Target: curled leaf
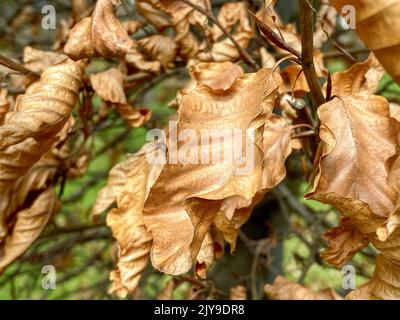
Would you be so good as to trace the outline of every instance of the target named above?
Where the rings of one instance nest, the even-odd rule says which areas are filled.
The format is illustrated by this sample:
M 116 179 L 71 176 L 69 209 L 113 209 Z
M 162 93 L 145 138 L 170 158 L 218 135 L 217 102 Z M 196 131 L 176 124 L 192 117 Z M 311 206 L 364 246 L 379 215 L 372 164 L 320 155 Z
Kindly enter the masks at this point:
M 57 64 L 61 62 L 67 58 L 66 55 L 60 53 L 49 51 L 43 51 L 35 49 L 31 47 L 27 46 L 24 50 L 23 60 L 26 67 L 31 70 L 40 73 L 42 72 L 52 65 Z
M 127 32 L 121 24 L 115 14 L 114 7 L 120 5 L 120 0 L 97 0 L 92 16 L 84 18 L 75 25 L 71 31 L 67 42 L 64 48 L 64 52 L 74 60 L 78 60 L 84 58 L 102 57 L 107 58 L 123 58 L 131 46 L 133 42 L 130 38 Z
M 90 80 L 94 91 L 105 101 L 108 101 L 113 103 L 126 104 L 126 99 L 124 89 L 124 78 L 123 74 L 117 68 L 112 68 L 107 70 L 90 76 Z
M 57 134 L 61 131 L 69 119 L 77 97 L 83 74 L 82 64 L 68 60 L 60 64 L 49 67 L 41 76 L 40 81 L 35 83 L 28 88 L 25 94 L 18 97 L 14 111 L 7 114 L 4 124 L 0 128 L 0 157 L 1 161 L 0 168 L 0 189 L 2 193 L 10 187 L 17 178 L 25 174 L 34 163 L 45 153 L 49 150 L 57 138 Z
M 118 207 L 112 209 L 108 214 L 107 219 L 107 223 L 110 227 L 118 243 L 118 257 L 117 268 L 109 274 L 112 285 L 110 292 L 118 295 L 124 297 L 135 290 L 138 284 L 142 272 L 147 264 L 152 241 L 152 237 L 144 225 L 142 212 L 144 203 L 149 191 L 150 187 L 154 182 L 163 166 L 152 166 L 148 164 L 145 154 L 146 145 L 143 150 L 132 156 L 129 156 L 126 160 L 119 164 L 111 171 L 108 184 L 98 195 L 94 209 L 94 214 L 98 214 L 102 210 L 108 207 L 112 202 L 116 201 Z
M 165 70 L 173 69 L 174 65 L 174 61 L 177 53 L 177 48 L 174 40 L 168 37 L 161 35 L 154 35 L 149 37 L 144 38 L 138 41 L 138 44 L 141 48 L 147 58 L 152 61 L 159 61 Z
M 329 246 L 322 252 L 321 257 L 326 261 L 334 266 L 341 267 L 359 251 L 363 248 L 369 244 L 369 240 L 367 236 L 359 231 L 351 224 L 351 220 L 346 217 L 341 219 L 339 226 L 329 230 L 324 233 L 324 238 L 329 241 Z
M 247 48 L 253 36 L 253 31 L 250 25 L 247 10 L 247 6 L 245 2 L 235 2 L 231 3 L 225 3 L 220 10 L 217 17 L 221 25 L 230 33 L 236 25 L 238 26 L 233 34 L 233 37 L 242 48 Z M 241 57 L 240 53 L 230 38 L 220 39 L 223 34 L 220 28 L 214 25 L 211 34 L 215 42 L 209 52 L 203 52 L 198 55 L 198 58 L 203 61 L 234 61 Z
M 316 292 L 311 291 L 310 289 L 294 282 L 288 280 L 281 276 L 277 276 L 275 279 L 273 284 L 266 284 L 264 288 L 265 293 L 272 299 L 281 300 L 342 300 L 342 297 L 335 292 L 334 290 L 330 289 L 321 290 Z
M 151 117 L 151 111 L 147 109 L 141 108 L 143 109 L 138 109 L 131 106 L 127 104 L 117 104 L 116 106 L 117 110 L 120 115 L 130 127 L 135 128 L 139 127 L 146 123 Z
M 397 0 L 333 0 L 332 4 L 340 13 L 345 5 L 350 5 L 354 6 L 356 13 L 356 24 L 358 28 L 354 29 L 369 49 L 374 53 L 376 57 L 388 73 L 400 84 L 400 65 L 397 58 L 400 54 L 400 35 L 398 31 L 400 27 L 400 19 L 398 19 L 400 12 L 400 2 Z
M 230 288 L 230 292 L 229 299 L 232 300 L 245 300 L 247 299 L 247 295 L 246 288 L 243 286 L 237 285 L 239 286 L 237 286 Z
M 400 296 L 400 268 L 398 262 L 390 258 L 383 255 L 379 255 L 376 259 L 376 265 L 373 277 L 372 279 L 358 288 L 350 292 L 346 297 L 346 299 L 353 300 L 398 300 Z
M 40 234 L 53 214 L 58 211 L 60 207 L 55 193 L 52 188 L 48 188 L 33 199 L 31 204 L 17 213 L 15 222 L 12 230 L 0 246 L 0 275 L 7 266 L 25 252 L 29 247 L 37 238 Z
M 201 247 L 196 259 L 195 271 L 196 275 L 202 279 L 206 279 L 207 275 L 207 271 L 211 266 L 213 263 L 215 259 L 214 246 L 213 237 L 212 239 L 211 233 L 207 233 L 201 245 Z
M 338 14 L 334 7 L 330 5 L 321 5 L 320 9 L 317 15 L 318 17 L 318 21 L 316 21 L 316 26 L 313 37 L 314 48 L 321 48 L 325 42 L 329 40 L 329 38 L 333 33 L 336 27 L 337 19 Z
M 0 125 L 2 125 L 6 114 L 9 110 L 10 106 L 10 103 L 7 97 L 7 90 L 5 89 L 0 89 Z
M 382 67 L 372 53 L 368 59 L 363 62 L 354 64 L 354 65 L 345 71 L 332 74 L 332 96 L 337 96 L 364 95 L 368 96 L 373 94 L 377 91 L 379 83 L 385 73 Z
M 227 90 L 216 90 L 204 84 L 199 85 L 188 93 L 184 93 L 179 108 L 179 117 L 176 132 L 170 131 L 168 136 L 176 135 L 177 138 L 186 129 L 192 129 L 200 138 L 202 129 L 231 129 L 250 130 L 255 133 L 253 138 L 242 145 L 242 154 L 246 154 L 244 145 L 250 143 L 254 146 L 254 153 L 249 155 L 249 160 L 255 165 L 243 176 L 237 174 L 238 163 L 231 160 L 218 162 L 214 164 L 210 163 L 212 157 L 211 150 L 221 152 L 223 145 L 220 141 L 196 143 L 188 145 L 188 152 L 181 155 L 189 154 L 194 157 L 198 157 L 199 165 L 187 160 L 174 164 L 168 163 L 151 190 L 145 206 L 144 214 L 145 224 L 153 236 L 152 261 L 154 267 L 166 273 L 175 274 L 183 273 L 190 269 L 211 223 L 220 208 L 222 200 L 231 196 L 238 195 L 251 200 L 260 187 L 263 157 L 262 144 L 263 123 L 271 110 L 276 90 L 280 82 L 279 76 L 270 69 L 262 69 L 256 73 L 240 75 Z M 207 147 L 202 159 L 209 158 L 208 162 L 200 162 L 197 146 Z M 180 138 L 176 151 L 185 145 L 185 141 Z M 167 143 L 169 154 L 175 154 L 173 146 Z M 232 148 L 232 137 L 225 141 Z M 178 227 L 180 231 L 179 235 L 174 232 Z
M 394 119 L 390 117 L 389 104 L 384 98 L 376 96 L 351 96 L 342 98 L 337 98 L 321 106 L 317 111 L 321 122 L 320 136 L 323 142 L 323 152 L 319 166 L 319 172 L 314 183 L 314 191 L 306 196 L 320 201 L 334 205 L 344 214 L 350 216 L 355 212 L 366 219 L 372 215 L 386 217 L 394 211 L 397 197 L 395 190 L 386 183 L 388 176 L 386 165 L 387 160 L 396 153 L 396 140 L 399 130 L 399 123 Z M 359 229 L 362 233 L 368 233 L 375 229 L 369 221 L 364 221 Z

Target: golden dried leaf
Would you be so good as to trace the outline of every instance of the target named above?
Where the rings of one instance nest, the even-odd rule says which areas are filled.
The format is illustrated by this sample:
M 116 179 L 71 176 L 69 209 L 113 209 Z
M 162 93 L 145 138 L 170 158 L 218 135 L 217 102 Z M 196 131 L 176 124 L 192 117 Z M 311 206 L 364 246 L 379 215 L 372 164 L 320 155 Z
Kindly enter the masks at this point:
M 286 175 L 285 161 L 292 152 L 291 137 L 292 127 L 288 121 L 282 117 L 272 114 L 265 123 L 264 130 L 263 146 L 264 150 L 264 167 L 262 175 L 262 187 L 265 191 L 269 191 L 282 181 Z
M 127 104 L 117 104 L 116 106 L 117 110 L 120 115 L 130 127 L 134 128 L 138 128 L 144 124 L 150 119 L 152 114 L 150 110 L 142 108 L 143 109 L 138 109 Z
M 40 73 L 47 69 L 47 68 L 51 66 L 59 63 L 68 58 L 63 54 L 55 52 L 38 50 L 28 46 L 23 49 L 24 51 L 23 60 L 26 67 L 31 70 Z
M 316 27 L 314 32 L 313 39 L 314 48 L 321 48 L 325 42 L 329 40 L 329 38 L 333 33 L 336 27 L 337 19 L 338 14 L 335 8 L 330 5 L 322 5 L 318 13 L 318 19 L 316 22 Z
M 195 57 L 199 49 L 200 44 L 197 38 L 190 30 L 191 26 L 200 29 L 200 32 L 207 34 L 208 30 L 207 25 L 207 17 L 182 1 L 176 0 L 159 0 L 150 0 L 148 1 L 152 6 L 152 7 L 168 14 L 169 20 L 175 31 L 175 41 L 179 49 L 179 53 L 182 57 L 187 58 Z M 196 0 L 191 2 L 205 10 L 209 10 L 210 4 L 208 0 Z M 153 14 L 154 21 L 160 15 Z
M 230 243 L 231 249 L 231 253 L 235 251 L 237 237 L 241 227 L 249 218 L 253 209 L 258 202 L 261 201 L 264 195 L 282 181 L 286 174 L 285 161 L 292 151 L 291 138 L 291 133 L 292 129 L 289 123 L 283 118 L 275 114 L 271 114 L 265 124 L 264 129 L 263 138 L 264 160 L 262 174 L 262 180 L 260 189 L 253 199 L 249 200 L 239 196 L 234 196 L 226 198 L 223 202 L 220 210 L 214 219 L 214 223 L 218 230 L 220 230 L 226 242 Z
M 144 38 L 138 41 L 138 43 L 148 59 L 152 61 L 159 61 L 165 70 L 169 70 L 174 68 L 174 62 L 177 52 L 177 47 L 174 40 L 168 37 L 161 35 L 155 35 L 148 37 Z
M 59 168 L 67 158 L 60 155 L 58 150 L 67 137 L 67 133 L 74 124 L 72 117 L 71 120 L 67 122 L 62 130 L 57 135 L 54 142 L 54 147 L 40 158 L 38 162 L 34 163 L 27 172 L 19 177 L 10 185 L 6 191 L 2 193 L 2 197 L 0 203 L 0 244 L 4 239 L 4 238 L 12 232 L 12 226 L 18 217 L 18 212 L 31 205 L 32 195 L 36 195 L 48 188 L 51 184 Z
M 187 163 L 167 164 L 151 190 L 145 206 L 144 214 L 145 224 L 153 236 L 152 261 L 154 267 L 169 274 L 180 274 L 189 270 L 197 255 L 206 233 L 221 205 L 221 200 L 231 196 L 238 195 L 251 200 L 260 187 L 263 157 L 262 146 L 263 123 L 271 111 L 276 90 L 280 83 L 280 76 L 268 69 L 262 69 L 256 73 L 240 75 L 227 90 L 215 90 L 204 84 L 199 85 L 188 93 L 184 92 L 179 109 L 179 116 L 176 135 L 186 129 L 193 129 L 200 138 L 202 129 L 236 129 L 246 130 L 252 128 L 254 133 L 252 140 L 254 144 L 254 167 L 249 174 L 241 176 L 236 173 L 238 165 L 233 162 L 212 164 L 195 164 Z M 222 150 L 222 143 L 216 142 L 205 144 L 207 157 L 211 159 L 210 150 Z M 193 145 L 187 150 L 200 159 L 197 148 L 193 149 Z M 178 150 L 188 142 L 178 141 Z M 180 231 L 178 236 L 175 231 L 178 227 Z M 168 144 L 170 155 L 172 150 Z
M 2 125 L 6 114 L 9 111 L 10 107 L 10 103 L 7 97 L 8 92 L 7 91 L 6 89 L 0 89 L 0 126 Z
M 389 180 L 388 164 L 396 153 L 399 133 L 399 122 L 392 115 L 389 104 L 384 98 L 376 96 L 368 96 L 364 94 L 337 98 L 321 106 L 318 111 L 321 122 L 320 136 L 323 143 L 323 151 L 319 165 L 319 172 L 314 184 L 314 191 L 307 196 L 325 203 L 330 203 L 340 210 L 344 216 L 349 218 L 348 222 L 354 230 L 354 234 L 358 240 L 353 243 L 351 248 L 347 249 L 335 256 L 334 252 L 329 252 L 327 257 L 335 263 L 340 264 L 348 258 L 346 251 L 352 255 L 366 243 L 365 234 L 369 240 L 381 253 L 377 260 L 376 270 L 372 279 L 360 288 L 350 293 L 347 298 L 352 299 L 391 299 L 400 297 L 398 286 L 400 280 L 398 264 L 400 260 L 399 239 L 399 230 L 397 220 L 398 193 Z M 347 239 L 341 239 L 339 234 L 337 246 L 351 245 Z M 343 237 L 349 237 L 344 229 Z M 340 226 L 336 231 L 342 232 Z
M 230 292 L 229 299 L 232 300 L 247 300 L 247 291 L 245 287 L 240 285 L 230 288 Z
M 230 246 L 231 253 L 235 253 L 237 237 L 242 226 L 249 218 L 254 207 L 250 201 L 245 201 L 247 200 L 237 196 L 225 199 L 222 205 L 220 210 L 217 214 L 214 219 L 214 224 L 218 230 L 222 233 L 224 239 Z M 226 206 L 231 206 L 231 211 L 233 211 L 230 218 L 227 217 Z
M 147 145 L 135 155 L 130 156 L 111 170 L 108 183 L 106 187 L 99 192 L 94 209 L 94 215 L 108 207 L 112 202 L 116 201 L 118 207 L 112 209 L 107 216 L 107 223 L 113 231 L 113 234 L 117 241 L 119 250 L 118 257 L 117 268 L 110 273 L 110 279 L 113 283 L 109 293 L 114 293 L 121 297 L 125 297 L 129 293 L 133 292 L 136 288 L 140 279 L 141 274 L 147 264 L 152 241 L 151 235 L 146 229 L 144 225 L 142 212 L 144 203 L 150 188 L 156 179 L 162 167 L 157 165 L 149 165 L 145 156 L 148 145 Z
M 170 17 L 164 12 L 156 8 L 151 4 L 146 2 L 148 0 L 137 0 L 136 2 L 135 0 L 135 5 L 137 12 L 141 15 L 159 30 L 163 30 L 169 26 L 171 25 Z
M 261 61 L 262 67 L 267 68 L 271 68 L 275 67 L 276 63 L 276 60 L 274 56 L 270 53 L 263 47 L 259 49 L 261 50 L 260 51 Z
M 92 210 L 92 213 L 95 218 L 101 214 L 113 204 L 117 200 L 117 196 L 121 194 L 124 186 L 126 182 L 125 180 L 128 174 L 131 169 L 135 164 L 137 162 L 137 158 L 133 156 L 128 156 L 125 160 L 114 166 L 110 171 L 108 175 L 107 185 L 98 192 L 97 198 Z
M 202 62 L 194 65 L 190 67 L 189 71 L 192 81 L 183 91 L 189 92 L 197 86 L 201 84 L 205 84 L 214 90 L 226 90 L 230 88 L 235 80 L 241 75 L 243 74 L 243 69 L 238 65 L 231 62 Z
M 120 5 L 120 0 L 97 0 L 92 16 L 84 18 L 75 25 L 71 31 L 67 42 L 64 48 L 65 53 L 75 60 L 86 58 L 100 57 L 107 58 L 123 58 L 131 46 L 133 42 L 115 14 L 114 7 Z
M 376 96 L 350 96 L 341 98 L 337 98 L 321 106 L 318 110 L 318 114 L 321 121 L 320 136 L 323 143 L 323 152 L 319 165 L 319 171 L 314 183 L 314 191 L 306 196 L 322 202 L 332 204 L 345 215 L 351 216 L 356 213 L 358 218 L 366 220 L 357 224 L 357 228 L 364 233 L 368 233 L 376 231 L 370 220 L 372 215 L 387 217 L 394 211 L 397 198 L 395 190 L 387 184 L 388 174 L 386 168 L 386 161 L 396 153 L 396 139 L 399 132 L 399 123 L 394 119 L 390 117 L 389 104 L 384 98 Z
M 126 98 L 124 90 L 124 76 L 121 71 L 115 68 L 112 68 L 107 70 L 90 76 L 90 80 L 94 91 L 105 101 L 121 104 L 126 104 Z
M 277 276 L 274 281 L 273 285 L 266 284 L 264 288 L 265 293 L 271 298 L 277 300 L 342 300 L 342 297 L 335 292 L 334 290 L 330 289 L 321 290 L 316 292 L 311 291 L 310 289 L 294 282 L 287 280 L 281 276 Z
M 26 251 L 29 247 L 37 238 L 40 234 L 53 214 L 58 211 L 60 207 L 55 193 L 52 188 L 48 188 L 32 200 L 31 204 L 17 213 L 15 223 L 11 231 L 0 246 L 0 275 L 6 267 Z
M 68 60 L 60 64 L 50 67 L 42 73 L 40 80 L 29 87 L 24 95 L 19 95 L 14 111 L 7 114 L 4 124 L 0 128 L 0 193 L 4 192 L 21 176 L 25 174 L 34 163 L 38 161 L 40 157 L 48 151 L 57 139 L 57 134 L 62 130 L 69 119 L 77 97 L 83 74 L 82 64 Z
M 397 59 L 400 55 L 400 34 L 398 31 L 400 28 L 400 1 L 396 0 L 332 0 L 332 3 L 339 13 L 345 5 L 350 5 L 354 6 L 356 13 L 356 23 L 357 27 L 355 30 L 359 36 L 370 50 L 374 53 L 376 57 L 388 73 L 400 84 L 400 64 Z
M 376 259 L 376 266 L 373 277 L 372 279 L 363 285 L 349 293 L 346 297 L 346 299 L 353 300 L 400 300 L 400 268 L 398 262 L 383 255 L 379 255 Z
M 237 23 L 240 31 L 247 31 L 251 32 L 251 28 L 247 11 L 247 6 L 245 2 L 233 2 L 231 3 L 225 3 L 221 8 L 218 14 L 217 18 L 220 23 L 228 32 L 232 30 Z M 213 25 L 211 31 L 211 35 L 214 41 L 217 41 L 223 34 L 222 30 L 216 25 Z
M 342 72 L 337 72 L 332 75 L 332 96 L 338 96 L 340 97 L 354 95 L 364 95 L 368 96 L 373 94 L 377 91 L 379 83 L 384 74 L 384 71 L 382 67 L 372 53 L 368 59 L 363 62 L 354 64 L 352 67 Z
M 176 98 L 168 106 L 178 106 L 182 98 L 182 93 L 186 92 L 187 93 L 194 89 L 197 85 L 204 84 L 215 90 L 227 90 L 239 76 L 243 74 L 243 69 L 238 65 L 228 61 L 226 62 L 195 62 L 188 66 L 189 72 L 191 79 L 185 87 L 180 91 L 178 91 Z
M 202 242 L 200 250 L 196 258 L 195 272 L 198 277 L 202 279 L 206 279 L 207 277 L 207 272 L 213 263 L 215 259 L 214 246 L 214 242 L 210 232 L 208 232 L 205 236 L 203 242 Z
M 337 267 L 341 267 L 359 251 L 370 243 L 367 236 L 356 229 L 354 225 L 352 225 L 351 220 L 347 217 L 342 218 L 338 227 L 333 228 L 329 230 L 324 233 L 324 238 L 329 241 L 329 246 L 322 252 L 321 256 L 324 260 L 333 265 Z
M 133 67 L 137 69 L 138 70 L 148 71 L 152 73 L 159 73 L 161 70 L 161 62 L 157 60 L 154 61 L 148 60 L 147 56 L 144 55 L 141 51 L 136 41 L 134 43 L 128 51 L 125 57 L 125 60 L 128 65 Z
M 278 15 L 275 11 L 274 8 L 276 1 L 270 1 L 265 5 L 266 9 L 260 9 L 256 14 L 257 18 L 259 19 L 269 27 L 277 34 L 280 35 L 283 41 L 299 52 L 301 52 L 301 38 L 299 34 L 296 29 L 295 25 L 291 24 L 287 24 L 283 23 Z M 271 44 L 279 53 L 283 54 L 287 54 L 287 51 L 280 48 L 271 43 Z
M 244 49 L 248 47 L 253 36 L 253 30 L 251 27 L 247 11 L 247 6 L 245 2 L 234 2 L 232 3 L 225 3 L 221 8 L 217 18 L 227 31 L 232 33 L 233 27 L 237 25 L 237 27 L 233 35 L 237 43 Z M 240 53 L 234 44 L 229 38 L 219 39 L 224 33 L 214 24 L 211 34 L 215 42 L 211 48 L 210 52 L 203 52 L 198 55 L 198 58 L 203 61 L 235 61 L 241 57 Z

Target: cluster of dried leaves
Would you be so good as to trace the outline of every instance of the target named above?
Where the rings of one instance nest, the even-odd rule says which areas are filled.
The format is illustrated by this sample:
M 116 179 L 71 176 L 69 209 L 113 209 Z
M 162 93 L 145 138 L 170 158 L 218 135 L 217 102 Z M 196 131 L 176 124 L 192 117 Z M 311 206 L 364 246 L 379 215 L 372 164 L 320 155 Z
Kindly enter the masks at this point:
M 191 79 L 170 105 L 178 109 L 177 132 L 190 128 L 198 132 L 206 128 L 237 128 L 254 130 L 254 168 L 249 175 L 236 176 L 237 163 L 151 165 L 146 158 L 146 152 L 155 146 L 150 143 L 112 168 L 109 173 L 107 186 L 100 190 L 92 213 L 96 219 L 108 208 L 107 222 L 118 244 L 118 256 L 115 270 L 110 273 L 111 291 L 123 298 L 136 290 L 143 270 L 150 261 L 155 269 L 171 275 L 181 275 L 193 269 L 198 278 L 206 278 L 208 269 L 223 253 L 224 242 L 234 252 L 240 227 L 249 219 L 253 209 L 286 175 L 285 161 L 294 152 L 302 152 L 313 165 L 314 187 L 305 197 L 335 206 L 343 214 L 339 226 L 327 231 L 325 237 L 330 243 L 321 256 L 330 264 L 340 267 L 371 242 L 379 251 L 374 275 L 371 280 L 348 295 L 349 299 L 400 299 L 399 185 L 400 107 L 375 94 L 385 69 L 398 81 L 400 64 L 394 59 L 400 47 L 399 36 L 385 36 L 379 33 L 398 24 L 399 0 L 386 1 L 384 6 L 377 1 L 352 1 L 358 10 L 360 36 L 374 53 L 368 59 L 330 77 L 324 66 L 321 48 L 335 29 L 337 14 L 332 6 L 322 5 L 314 34 L 314 63 L 317 78 L 329 79 L 323 90 L 327 102 L 317 106 L 316 118 L 297 102 L 306 100 L 311 88 L 296 53 L 304 52 L 301 38 L 294 25 L 283 23 L 274 10 L 275 1 L 269 1 L 251 17 L 246 2 L 224 3 L 215 17 L 208 0 L 185 1 L 139 0 L 135 4 L 141 19 L 120 22 L 115 11 L 119 0 L 98 0 L 93 9 L 79 10 L 91 15 L 78 19 L 76 10 L 70 29 L 50 53 L 27 47 L 24 53 L 24 67 L 32 72 L 23 77 L 25 92 L 14 100 L 2 89 L 0 97 L 0 272 L 27 250 L 61 206 L 53 187 L 61 172 L 70 179 L 84 174 L 90 158 L 85 149 L 71 150 L 67 141 L 76 124 L 72 112 L 79 99 L 79 114 L 91 115 L 84 102 L 95 93 L 102 99 L 101 117 L 106 117 L 112 107 L 133 129 L 145 125 L 151 118 L 151 111 L 133 105 L 126 92 L 155 77 L 186 66 Z M 279 299 L 342 299 L 333 290 L 314 292 L 278 276 L 273 284 L 264 287 L 268 296 Z M 86 75 L 91 61 L 97 59 L 116 59 L 117 65 L 102 72 Z M 135 37 L 148 24 L 159 32 L 155 35 Z M 242 286 L 231 290 L 231 298 L 242 299 L 246 297 Z M 255 49 L 250 47 L 255 38 L 262 45 Z M 275 57 L 282 57 L 286 64 L 282 69 Z M 173 283 L 165 288 L 167 297 L 174 288 Z M 338 9 L 344 1 L 332 1 Z M 247 63 L 246 70 L 239 63 Z M 223 148 L 215 143 L 212 148 Z

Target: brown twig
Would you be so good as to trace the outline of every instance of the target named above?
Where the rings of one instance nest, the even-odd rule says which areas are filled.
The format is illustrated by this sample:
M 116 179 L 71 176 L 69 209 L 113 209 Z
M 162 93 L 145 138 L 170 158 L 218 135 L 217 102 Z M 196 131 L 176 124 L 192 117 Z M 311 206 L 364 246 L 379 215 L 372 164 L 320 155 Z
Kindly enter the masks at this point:
M 302 43 L 302 48 L 301 59 L 304 71 L 305 76 L 309 87 L 314 104 L 318 107 L 326 102 L 320 86 L 315 68 L 313 59 L 314 55 L 313 40 L 313 11 L 308 0 L 299 0 L 300 24 L 301 35 Z
M 236 40 L 224 27 L 218 20 L 211 11 L 208 11 L 201 7 L 193 3 L 189 0 L 183 0 L 181 1 L 191 7 L 195 10 L 201 13 L 207 17 L 209 19 L 223 32 L 225 36 L 229 38 L 236 48 L 246 63 L 255 68 L 259 68 L 258 64 L 257 63 L 246 51 Z
M 27 68 L 23 65 L 8 58 L 0 54 L 0 64 L 5 66 L 10 69 L 17 71 L 23 74 L 33 74 L 37 76 L 40 76 L 40 74 Z

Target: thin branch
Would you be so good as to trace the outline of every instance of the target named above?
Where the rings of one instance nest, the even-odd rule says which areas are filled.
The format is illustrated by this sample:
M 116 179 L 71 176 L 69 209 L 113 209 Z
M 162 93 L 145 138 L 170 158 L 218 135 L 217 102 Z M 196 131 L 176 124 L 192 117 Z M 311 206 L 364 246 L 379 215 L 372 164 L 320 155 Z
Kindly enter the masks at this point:
M 229 38 L 236 48 L 242 57 L 246 62 L 246 63 L 255 68 L 259 68 L 258 64 L 257 63 L 246 51 L 236 40 L 224 27 L 213 14 L 211 11 L 208 11 L 201 7 L 193 3 L 189 0 L 182 0 L 184 3 L 191 7 L 195 10 L 203 14 L 204 15 L 214 23 L 223 32 L 225 36 Z
M 43 234 L 38 238 L 41 240 L 49 238 L 57 237 L 61 235 L 69 234 L 74 233 L 78 233 L 83 232 L 88 230 L 99 229 L 105 226 L 105 224 L 103 223 L 98 223 L 100 224 L 96 224 L 84 225 L 86 224 L 70 227 L 60 228 Z
M 0 54 L 0 64 L 5 66 L 10 69 L 17 71 L 23 74 L 33 74 L 37 76 L 40 76 L 40 74 L 27 68 L 23 65 L 8 58 Z
M 348 57 L 341 51 L 334 51 L 330 52 L 324 53 L 323 58 L 326 59 L 332 59 L 339 58 L 344 56 Z M 349 53 L 353 55 L 357 55 L 369 53 L 371 51 L 365 48 L 356 48 L 354 49 L 347 50 L 347 53 Z
M 299 0 L 300 21 L 300 25 L 302 44 L 302 50 L 301 59 L 303 66 L 305 75 L 311 94 L 314 103 L 317 107 L 325 103 L 325 99 L 319 83 L 313 60 L 314 55 L 313 40 L 313 11 L 308 0 Z

